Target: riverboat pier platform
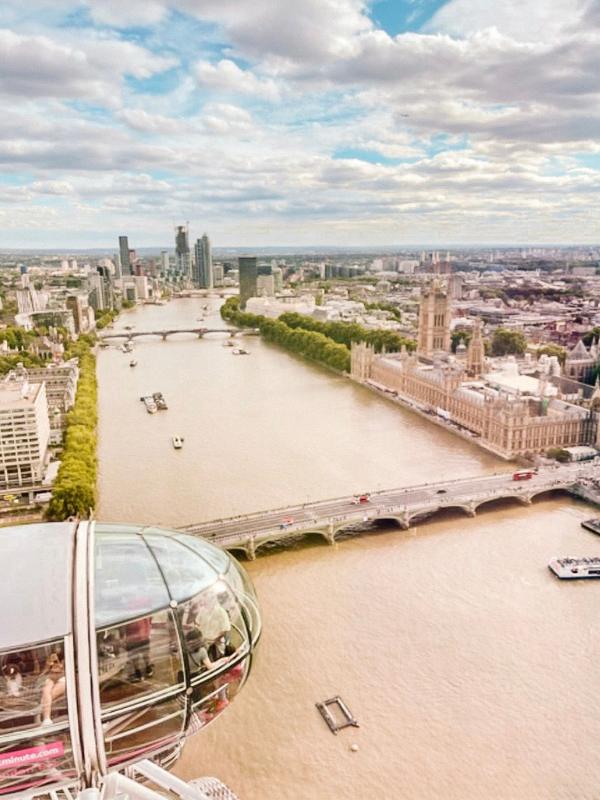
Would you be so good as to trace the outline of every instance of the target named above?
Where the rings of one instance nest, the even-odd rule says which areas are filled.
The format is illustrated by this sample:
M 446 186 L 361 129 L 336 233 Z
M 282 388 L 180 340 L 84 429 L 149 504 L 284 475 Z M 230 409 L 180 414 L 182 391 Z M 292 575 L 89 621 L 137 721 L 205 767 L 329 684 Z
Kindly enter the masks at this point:
M 528 506 L 535 498 L 547 493 L 563 491 L 600 505 L 600 470 L 594 462 L 586 465 L 579 464 L 555 466 L 533 471 L 528 479 L 516 481 L 514 472 L 451 480 L 375 492 L 368 494 L 368 502 L 360 502 L 357 495 L 320 501 L 183 526 L 182 531 L 203 537 L 229 550 L 243 551 L 249 559 L 255 558 L 258 549 L 266 545 L 281 543 L 306 535 L 319 535 L 332 545 L 342 533 L 359 532 L 363 526 L 380 521 L 388 521 L 405 530 L 417 521 L 444 509 L 459 509 L 474 517 L 478 509 L 488 503 L 499 500 L 513 500 Z

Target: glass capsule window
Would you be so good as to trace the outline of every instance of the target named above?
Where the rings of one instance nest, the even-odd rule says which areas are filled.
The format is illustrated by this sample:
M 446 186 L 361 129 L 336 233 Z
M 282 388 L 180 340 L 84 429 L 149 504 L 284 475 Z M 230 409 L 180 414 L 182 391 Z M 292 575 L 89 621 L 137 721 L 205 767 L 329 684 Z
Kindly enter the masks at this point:
M 231 604 L 232 594 L 218 581 L 214 586 L 181 605 L 178 610 L 189 672 L 192 680 L 223 668 L 234 659 L 247 654 L 249 641 L 246 626 L 238 607 Z
M 101 708 L 130 703 L 142 697 L 184 688 L 184 673 L 178 634 L 172 613 L 169 609 L 135 618 L 126 622 L 97 630 L 96 637 Z
M 102 723 L 107 764 L 110 767 L 141 760 L 160 750 L 168 750 L 177 745 L 183 734 L 186 716 L 185 695 L 180 696 L 125 710 L 115 711 L 105 717 Z
M 193 596 L 215 582 L 219 573 L 194 551 L 184 546 L 172 537 L 144 532 L 144 540 L 150 547 L 159 564 L 171 597 L 175 602 L 180 602 Z
M 168 591 L 156 560 L 142 538 L 135 533 L 115 531 L 103 533 L 112 526 L 98 526 L 96 534 L 95 555 L 95 613 L 96 625 L 100 626 L 128 618 L 144 612 L 148 612 L 169 606 L 170 599 Z
M 64 640 L 55 640 L 45 644 L 0 652 L 0 795 L 21 792 L 61 780 L 67 781 L 73 779 L 73 761 L 70 742 L 67 700 Z

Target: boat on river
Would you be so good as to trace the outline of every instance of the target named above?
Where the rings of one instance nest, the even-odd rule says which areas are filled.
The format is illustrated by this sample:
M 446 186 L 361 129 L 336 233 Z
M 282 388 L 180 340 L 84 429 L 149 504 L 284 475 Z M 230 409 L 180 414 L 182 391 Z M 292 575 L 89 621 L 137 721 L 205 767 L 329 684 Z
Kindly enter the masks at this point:
M 146 410 L 149 414 L 153 414 L 157 412 L 158 407 L 152 396 L 148 395 L 149 396 L 143 396 L 139 399 L 144 403 Z
M 167 410 L 168 408 L 167 404 L 162 393 L 160 392 L 156 392 L 152 394 L 152 398 L 156 405 L 158 410 Z
M 137 360 L 133 359 L 129 362 L 129 366 L 132 367 L 138 366 L 137 365 Z
M 581 526 L 586 529 L 596 534 L 600 535 L 600 518 L 595 518 L 587 520 L 581 522 Z
M 183 447 L 183 443 L 184 441 L 183 437 L 176 436 L 172 436 L 172 444 L 175 450 L 176 449 L 180 449 Z
M 247 355 L 250 353 L 246 350 L 238 347 L 233 349 L 232 352 L 233 355 Z
M 551 559 L 548 566 L 551 571 L 561 579 L 600 578 L 600 557 L 565 557 Z

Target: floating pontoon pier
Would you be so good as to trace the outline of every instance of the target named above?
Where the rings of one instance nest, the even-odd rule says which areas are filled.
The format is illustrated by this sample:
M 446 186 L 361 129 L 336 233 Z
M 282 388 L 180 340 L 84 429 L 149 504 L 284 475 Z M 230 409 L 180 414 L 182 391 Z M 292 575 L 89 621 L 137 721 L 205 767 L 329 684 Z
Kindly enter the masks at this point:
M 348 707 L 338 695 L 320 703 L 316 703 L 316 706 L 332 733 L 337 734 L 338 731 L 350 726 L 355 727 L 360 727 L 359 724 L 352 714 Z M 330 706 L 336 711 L 335 716 L 330 710 Z

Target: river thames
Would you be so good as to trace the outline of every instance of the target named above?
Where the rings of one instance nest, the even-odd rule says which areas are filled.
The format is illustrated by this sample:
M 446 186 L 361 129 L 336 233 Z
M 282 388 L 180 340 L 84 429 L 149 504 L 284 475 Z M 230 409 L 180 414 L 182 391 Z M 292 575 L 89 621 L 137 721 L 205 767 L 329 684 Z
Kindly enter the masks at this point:
M 595 800 L 599 781 L 600 699 L 598 676 L 598 582 L 558 582 L 545 566 L 553 555 L 600 555 L 600 538 L 581 530 L 579 522 L 594 513 L 587 505 L 565 497 L 551 497 L 526 508 L 508 503 L 495 504 L 473 519 L 452 511 L 406 532 L 389 528 L 330 546 L 319 539 L 245 564 L 255 583 L 264 617 L 263 641 L 251 678 L 230 709 L 188 745 L 176 771 L 186 777 L 218 775 L 244 800 L 398 800 L 524 800 Z M 233 357 L 221 334 L 199 340 L 184 334 L 166 340 L 144 339 L 135 344 L 136 367 L 115 347 L 99 352 L 99 519 L 175 526 L 330 497 L 510 469 L 507 464 L 354 384 L 250 336 L 242 341 L 250 356 Z M 143 306 L 121 316 L 115 328 L 131 325 L 136 331 L 191 326 L 223 327 L 215 300 L 181 299 L 164 306 Z M 333 736 L 315 710 L 315 703 L 339 693 L 361 724 Z M 148 416 L 139 397 L 159 390 L 165 395 L 170 410 Z M 175 434 L 186 440 L 180 452 L 170 446 Z

